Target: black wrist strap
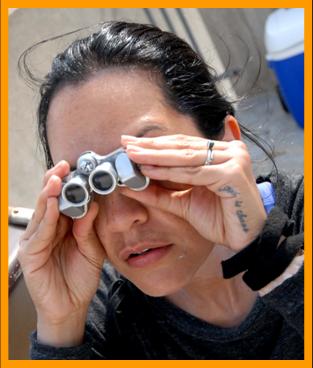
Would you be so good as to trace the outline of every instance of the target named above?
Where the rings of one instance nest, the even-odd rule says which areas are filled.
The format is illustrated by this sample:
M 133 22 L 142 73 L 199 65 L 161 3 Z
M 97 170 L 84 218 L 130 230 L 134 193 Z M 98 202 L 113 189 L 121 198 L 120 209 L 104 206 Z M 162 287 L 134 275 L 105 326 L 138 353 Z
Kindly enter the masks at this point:
M 289 220 L 286 214 L 278 207 L 274 207 L 269 214 L 264 227 L 260 235 L 251 243 L 245 248 L 229 259 L 222 262 L 222 266 L 223 276 L 225 279 L 230 278 L 244 271 L 248 271 L 244 274 L 243 279 L 248 286 L 254 290 L 259 290 L 277 277 L 285 270 L 301 247 L 303 249 L 303 234 L 291 236 L 294 226 L 294 222 Z M 287 238 L 278 246 L 281 235 Z
M 249 266 L 248 271 L 244 273 L 243 278 L 244 282 L 253 290 L 258 290 L 262 288 L 275 279 L 284 272 L 293 259 L 299 252 L 303 248 L 303 244 L 304 240 L 303 233 L 297 235 L 286 238 L 278 247 L 276 251 L 273 256 L 269 258 L 265 258 L 258 261 L 256 260 Z

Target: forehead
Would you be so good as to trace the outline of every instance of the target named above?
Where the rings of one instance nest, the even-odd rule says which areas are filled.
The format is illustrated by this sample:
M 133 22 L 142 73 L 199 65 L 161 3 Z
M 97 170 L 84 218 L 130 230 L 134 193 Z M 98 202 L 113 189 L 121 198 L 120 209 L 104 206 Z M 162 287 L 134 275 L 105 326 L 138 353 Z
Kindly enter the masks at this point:
M 140 135 L 160 135 L 173 134 L 181 132 L 194 135 L 198 132 L 190 117 L 178 113 L 165 102 L 162 92 L 155 80 L 148 72 L 131 70 L 125 71 L 109 69 L 98 73 L 80 84 L 64 86 L 54 97 L 49 108 L 47 123 L 47 133 L 50 150 L 54 164 L 63 158 L 73 165 L 81 153 L 87 150 L 92 150 L 100 154 L 105 154 L 119 147 L 121 134 Z

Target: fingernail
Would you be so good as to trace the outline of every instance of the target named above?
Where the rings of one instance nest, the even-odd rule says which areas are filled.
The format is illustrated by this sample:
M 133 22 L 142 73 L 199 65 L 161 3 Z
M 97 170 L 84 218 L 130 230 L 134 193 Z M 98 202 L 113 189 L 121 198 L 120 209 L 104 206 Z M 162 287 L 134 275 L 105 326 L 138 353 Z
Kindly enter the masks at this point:
M 137 137 L 129 135 L 122 135 L 121 138 L 123 141 L 130 141 L 134 142 L 138 140 Z
M 57 175 L 56 175 L 51 175 L 50 180 L 49 178 L 49 183 L 55 183 L 61 180 L 60 179 Z
M 56 163 L 55 167 L 60 166 L 68 163 L 66 162 L 68 161 L 66 161 L 62 159 L 61 161 L 60 159 L 60 161 Z

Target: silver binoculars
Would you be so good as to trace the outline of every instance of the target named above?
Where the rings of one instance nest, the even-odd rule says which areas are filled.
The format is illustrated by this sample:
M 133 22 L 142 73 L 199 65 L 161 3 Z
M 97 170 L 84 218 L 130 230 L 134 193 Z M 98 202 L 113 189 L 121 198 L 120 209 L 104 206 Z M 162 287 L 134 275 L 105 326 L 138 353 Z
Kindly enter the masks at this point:
M 63 179 L 61 195 L 59 197 L 59 209 L 61 213 L 72 218 L 82 218 L 87 212 L 89 203 L 91 202 L 93 192 L 102 195 L 107 195 L 114 191 L 117 186 L 126 186 L 133 190 L 139 191 L 145 189 L 149 184 L 149 178 L 143 175 L 136 164 L 129 159 L 123 148 L 120 148 L 107 155 L 101 156 L 91 151 L 88 151 L 81 154 L 77 161 L 76 169 Z

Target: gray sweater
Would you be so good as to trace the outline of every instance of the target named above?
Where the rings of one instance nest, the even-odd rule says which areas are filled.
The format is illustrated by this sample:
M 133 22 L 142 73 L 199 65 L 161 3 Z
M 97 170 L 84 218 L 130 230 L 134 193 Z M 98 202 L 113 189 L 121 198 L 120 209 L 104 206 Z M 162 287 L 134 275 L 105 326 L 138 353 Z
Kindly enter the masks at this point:
M 232 328 L 221 328 L 201 320 L 176 307 L 164 298 L 150 297 L 144 294 L 129 281 L 119 275 L 109 264 L 105 264 L 97 293 L 90 305 L 83 343 L 79 346 L 67 348 L 58 348 L 41 344 L 36 337 L 36 331 L 32 333 L 30 354 L 32 359 L 138 359 L 201 359 L 216 360 L 239 359 L 246 360 L 259 359 L 303 359 L 303 267 L 295 275 L 263 297 L 258 297 L 250 313 L 240 325 Z M 296 222 L 294 233 L 303 232 L 303 178 L 299 176 L 290 177 L 281 174 L 277 179 L 273 177 L 258 178 L 258 182 L 270 179 L 274 185 L 276 194 L 276 205 L 280 206 L 288 216 Z

